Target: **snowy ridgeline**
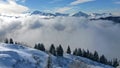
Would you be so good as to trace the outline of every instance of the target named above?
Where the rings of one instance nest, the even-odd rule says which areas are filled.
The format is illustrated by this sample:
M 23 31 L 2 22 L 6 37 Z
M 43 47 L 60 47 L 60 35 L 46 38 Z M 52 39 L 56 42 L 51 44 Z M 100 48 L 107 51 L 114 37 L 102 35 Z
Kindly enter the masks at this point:
M 1 43 L 0 46 L 0 68 L 113 68 L 113 67 L 99 63 L 95 62 L 85 58 L 81 57 L 79 57 L 67 54 L 64 54 L 64 57 L 56 57 L 54 56 L 41 51 L 34 49 L 24 46 L 20 45 L 10 44 Z

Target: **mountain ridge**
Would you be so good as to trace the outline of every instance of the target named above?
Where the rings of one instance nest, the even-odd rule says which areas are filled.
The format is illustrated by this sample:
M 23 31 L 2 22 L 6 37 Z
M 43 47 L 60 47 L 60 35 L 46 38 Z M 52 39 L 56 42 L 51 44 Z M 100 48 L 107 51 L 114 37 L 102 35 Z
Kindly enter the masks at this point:
M 110 13 L 94 13 L 88 14 L 81 11 L 77 12 L 73 14 L 59 13 L 58 12 L 54 13 L 42 12 L 38 10 L 36 10 L 32 12 L 31 15 L 37 15 L 50 16 L 55 16 L 53 17 L 60 16 L 68 16 L 77 17 L 81 17 L 90 18 L 88 17 L 92 18 L 96 18 L 105 17 L 112 16 L 112 14 Z

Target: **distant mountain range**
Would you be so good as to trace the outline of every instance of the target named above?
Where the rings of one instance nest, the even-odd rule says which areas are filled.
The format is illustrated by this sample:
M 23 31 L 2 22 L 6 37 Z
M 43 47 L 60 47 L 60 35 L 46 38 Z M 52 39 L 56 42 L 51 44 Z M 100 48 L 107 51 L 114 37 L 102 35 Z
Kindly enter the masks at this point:
M 88 14 L 80 11 L 71 15 L 70 14 L 60 13 L 51 13 L 43 12 L 36 10 L 35 12 L 34 10 L 31 14 L 31 15 L 35 15 L 48 16 L 56 17 L 57 16 L 66 16 L 79 17 L 92 18 L 96 18 L 105 17 L 112 16 L 112 14 L 110 13 L 96 13 Z
M 115 16 L 110 13 L 96 13 L 88 14 L 80 11 L 71 15 L 72 14 L 58 13 L 49 13 L 38 11 L 34 11 L 30 14 L 33 15 L 35 15 L 46 16 L 50 18 L 51 17 L 63 16 L 66 17 L 82 17 L 87 18 L 91 20 L 107 20 L 112 21 L 116 23 L 120 23 L 120 16 Z
M 57 13 L 49 13 L 38 11 L 34 11 L 30 14 L 32 15 L 36 15 L 47 16 L 69 16 L 69 14 Z

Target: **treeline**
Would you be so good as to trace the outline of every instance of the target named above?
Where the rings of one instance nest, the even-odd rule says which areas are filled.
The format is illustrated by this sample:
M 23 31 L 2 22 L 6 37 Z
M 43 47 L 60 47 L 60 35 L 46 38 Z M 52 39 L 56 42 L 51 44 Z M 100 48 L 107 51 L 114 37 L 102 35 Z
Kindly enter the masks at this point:
M 63 56 L 64 51 L 63 50 L 62 46 L 60 44 L 56 49 L 54 45 L 55 44 L 51 44 L 51 45 L 48 52 L 55 56 Z M 35 44 L 34 48 L 45 52 L 46 50 L 44 46 L 44 44 L 40 43 L 36 44 Z
M 54 44 L 51 44 L 51 47 L 50 45 L 49 50 L 46 50 L 44 44 L 42 43 L 37 43 L 39 44 L 35 44 L 34 48 L 45 52 L 48 52 L 55 56 L 63 56 L 64 53 L 70 54 L 73 55 L 87 58 L 97 62 L 99 62 L 103 64 L 109 65 L 115 67 L 119 66 L 119 63 L 117 58 L 113 59 L 114 60 L 109 60 L 103 55 L 100 56 L 97 51 L 93 51 L 95 52 L 93 53 L 88 50 L 86 50 L 79 48 L 75 48 L 72 53 L 71 49 L 69 45 L 67 49 L 65 53 L 64 51 L 62 46 L 61 45 L 61 43 L 59 46 L 55 47 Z M 20 44 L 23 45 L 21 43 L 13 41 L 13 39 L 11 38 L 9 39 L 5 39 L 4 42 L 8 44 Z
M 93 53 L 88 50 L 85 51 L 83 48 L 83 50 L 80 48 L 77 49 L 77 48 L 73 51 L 73 55 L 84 57 L 90 59 L 94 61 L 99 62 L 103 64 L 109 65 L 115 67 L 119 66 L 119 62 L 117 58 L 113 59 L 114 60 L 109 60 L 103 55 L 100 56 L 97 51 L 93 51 L 95 52 Z
M 119 63 L 117 58 L 113 59 L 114 60 L 109 60 L 103 55 L 100 56 L 97 51 L 93 51 L 95 52 L 93 53 L 88 50 L 85 50 L 80 48 L 76 48 L 72 53 L 70 46 L 69 45 L 66 51 L 67 54 L 69 54 L 73 55 L 87 58 L 100 63 L 108 65 L 115 67 L 119 66 Z M 63 56 L 64 52 L 65 53 L 62 46 L 61 47 L 61 43 L 59 46 L 55 47 L 54 44 L 51 44 L 50 48 L 49 48 L 48 52 L 55 56 Z M 47 51 L 45 48 L 43 43 L 37 43 L 39 44 L 35 44 L 34 48 L 45 52 Z
M 7 37 L 4 41 L 4 43 L 11 44 L 23 45 L 24 46 L 30 47 L 30 46 L 23 42 L 21 42 L 15 41 L 11 38 L 8 39 Z
M 14 42 L 12 38 L 8 39 L 6 38 L 4 41 L 5 43 L 10 44 L 14 44 Z

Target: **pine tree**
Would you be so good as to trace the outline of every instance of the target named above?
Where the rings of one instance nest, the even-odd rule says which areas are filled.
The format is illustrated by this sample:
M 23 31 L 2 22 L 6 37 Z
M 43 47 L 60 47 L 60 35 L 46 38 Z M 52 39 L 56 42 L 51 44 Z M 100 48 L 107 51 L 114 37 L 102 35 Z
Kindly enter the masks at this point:
M 117 68 L 115 67 L 119 66 L 119 63 L 117 59 L 117 58 L 113 60 L 113 67 Z
M 99 61 L 99 56 L 96 50 L 94 53 L 94 61 Z
M 57 56 L 63 56 L 63 51 L 64 53 L 63 49 L 61 45 L 60 44 L 57 48 Z
M 82 56 L 82 51 L 80 47 L 77 52 L 77 56 Z
M 36 43 L 34 47 L 36 49 L 38 49 L 38 45 Z
M 18 44 L 16 41 L 15 44 Z
M 42 44 L 38 43 L 37 48 L 39 50 L 41 50 L 41 45 Z
M 44 43 L 43 45 L 41 42 L 41 50 L 44 51 L 45 51 Z
M 86 57 L 89 58 L 90 54 L 89 50 L 87 48 Z
M 87 53 L 83 48 L 83 57 L 87 57 Z
M 94 56 L 90 51 L 89 58 L 92 60 L 94 60 Z
M 4 42 L 8 44 L 8 39 L 6 38 Z
M 103 54 L 100 58 L 100 62 L 104 64 L 107 64 L 107 60 Z
M 45 51 L 45 48 L 43 44 L 38 43 L 37 48 L 38 50 Z
M 56 52 L 54 44 L 51 44 L 49 51 L 49 52 L 55 56 L 56 56 Z
M 12 37 L 11 39 L 10 37 L 10 44 L 14 44 Z
M 67 51 L 68 54 L 71 54 L 71 51 L 70 46 L 68 46 Z
M 73 51 L 73 55 L 76 55 L 76 57 L 78 52 L 77 48 Z

